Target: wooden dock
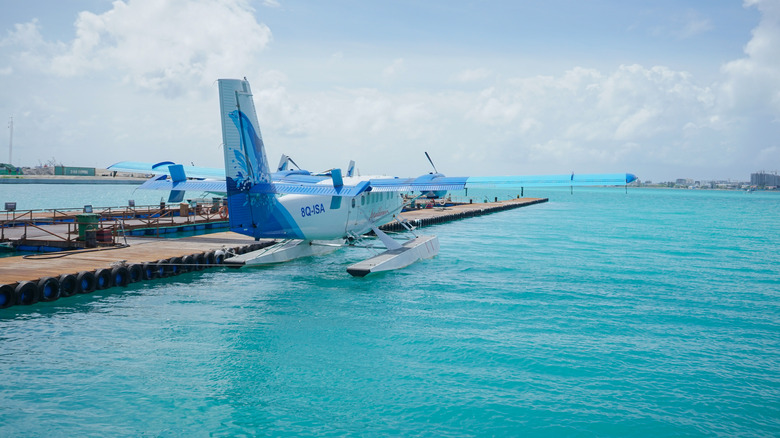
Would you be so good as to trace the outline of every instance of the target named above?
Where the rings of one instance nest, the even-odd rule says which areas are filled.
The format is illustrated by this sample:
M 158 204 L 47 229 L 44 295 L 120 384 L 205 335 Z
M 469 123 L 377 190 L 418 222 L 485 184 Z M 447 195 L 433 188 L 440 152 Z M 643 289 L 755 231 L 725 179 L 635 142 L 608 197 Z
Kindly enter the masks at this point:
M 274 240 L 256 240 L 230 231 L 179 238 L 127 237 L 120 239 L 124 244 L 71 251 L 48 252 L 30 255 L 0 258 L 0 309 L 20 304 L 27 305 L 43 301 L 51 301 L 78 293 L 89 293 L 95 290 L 118 286 L 124 286 L 137 281 L 145 281 L 221 265 L 226 257 L 251 251 L 273 244 Z M 410 210 L 401 214 L 415 228 L 547 202 L 546 198 L 519 198 L 506 201 L 455 204 Z M 54 234 L 62 224 L 38 225 L 43 233 Z M 381 227 L 387 230 L 404 230 L 400 223 L 394 222 Z M 180 227 L 189 220 L 186 215 L 179 221 L 171 221 L 171 227 Z M 156 235 L 167 234 L 158 230 Z
M 421 227 L 503 211 L 532 205 L 547 202 L 548 198 L 518 198 L 501 201 L 477 203 L 460 203 L 449 206 L 432 203 L 430 208 L 422 208 L 414 209 L 402 212 L 403 218 L 416 227 Z M 380 227 L 383 231 L 403 231 L 404 227 L 398 222 L 392 222 Z

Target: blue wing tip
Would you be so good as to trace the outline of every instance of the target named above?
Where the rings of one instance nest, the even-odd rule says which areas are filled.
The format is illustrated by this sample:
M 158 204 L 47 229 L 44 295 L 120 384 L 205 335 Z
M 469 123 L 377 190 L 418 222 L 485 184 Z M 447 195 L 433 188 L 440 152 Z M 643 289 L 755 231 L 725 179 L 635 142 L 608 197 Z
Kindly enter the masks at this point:
M 637 180 L 637 176 L 633 174 L 628 173 L 627 175 L 626 173 L 626 184 L 630 183 L 636 180 Z

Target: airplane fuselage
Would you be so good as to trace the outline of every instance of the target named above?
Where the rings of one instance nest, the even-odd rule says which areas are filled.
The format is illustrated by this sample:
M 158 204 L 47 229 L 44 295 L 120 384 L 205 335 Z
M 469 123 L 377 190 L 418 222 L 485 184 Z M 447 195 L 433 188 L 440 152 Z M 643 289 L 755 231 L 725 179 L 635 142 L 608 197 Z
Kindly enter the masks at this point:
M 403 207 L 403 199 L 399 193 L 391 192 L 366 192 L 354 197 L 345 197 L 340 199 L 329 196 L 299 195 L 285 195 L 278 198 L 280 204 L 289 214 L 297 226 L 300 238 L 308 240 L 327 240 L 362 235 L 368 231 L 374 226 L 380 226 L 393 220 Z

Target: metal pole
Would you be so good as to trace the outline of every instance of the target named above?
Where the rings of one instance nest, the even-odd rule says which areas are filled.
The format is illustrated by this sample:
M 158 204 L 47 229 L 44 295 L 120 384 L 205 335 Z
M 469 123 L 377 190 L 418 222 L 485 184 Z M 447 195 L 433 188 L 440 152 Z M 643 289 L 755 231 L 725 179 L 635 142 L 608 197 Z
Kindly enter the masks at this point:
M 13 116 L 11 116 L 9 122 L 10 137 L 9 138 L 9 164 L 13 165 L 12 164 L 12 153 L 13 133 Z

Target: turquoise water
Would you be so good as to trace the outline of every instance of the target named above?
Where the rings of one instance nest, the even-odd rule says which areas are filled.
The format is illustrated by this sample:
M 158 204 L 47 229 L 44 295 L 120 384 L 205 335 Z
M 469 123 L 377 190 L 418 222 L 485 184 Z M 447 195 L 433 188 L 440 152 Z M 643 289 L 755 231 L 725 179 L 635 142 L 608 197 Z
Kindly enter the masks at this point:
M 125 184 L 111 185 L 52 184 L 0 184 L 0 208 L 7 202 L 16 202 L 17 210 L 71 209 L 81 208 L 85 205 L 91 205 L 95 207 L 110 207 L 127 206 L 129 200 L 134 200 L 137 206 L 159 204 L 161 200 L 166 201 L 168 196 L 167 192 L 152 190 L 138 190 L 136 185 Z M 192 195 L 199 196 L 191 192 L 188 196 Z
M 600 189 L 526 191 L 525 195 L 550 197 L 548 203 L 423 229 L 440 237 L 441 255 L 399 271 L 356 280 L 345 273 L 346 266 L 368 254 L 346 250 L 268 268 L 206 271 L 0 312 L 0 436 L 252 436 L 256 435 L 467 436 L 780 436 L 780 235 L 776 232 L 780 200 L 778 193 Z

